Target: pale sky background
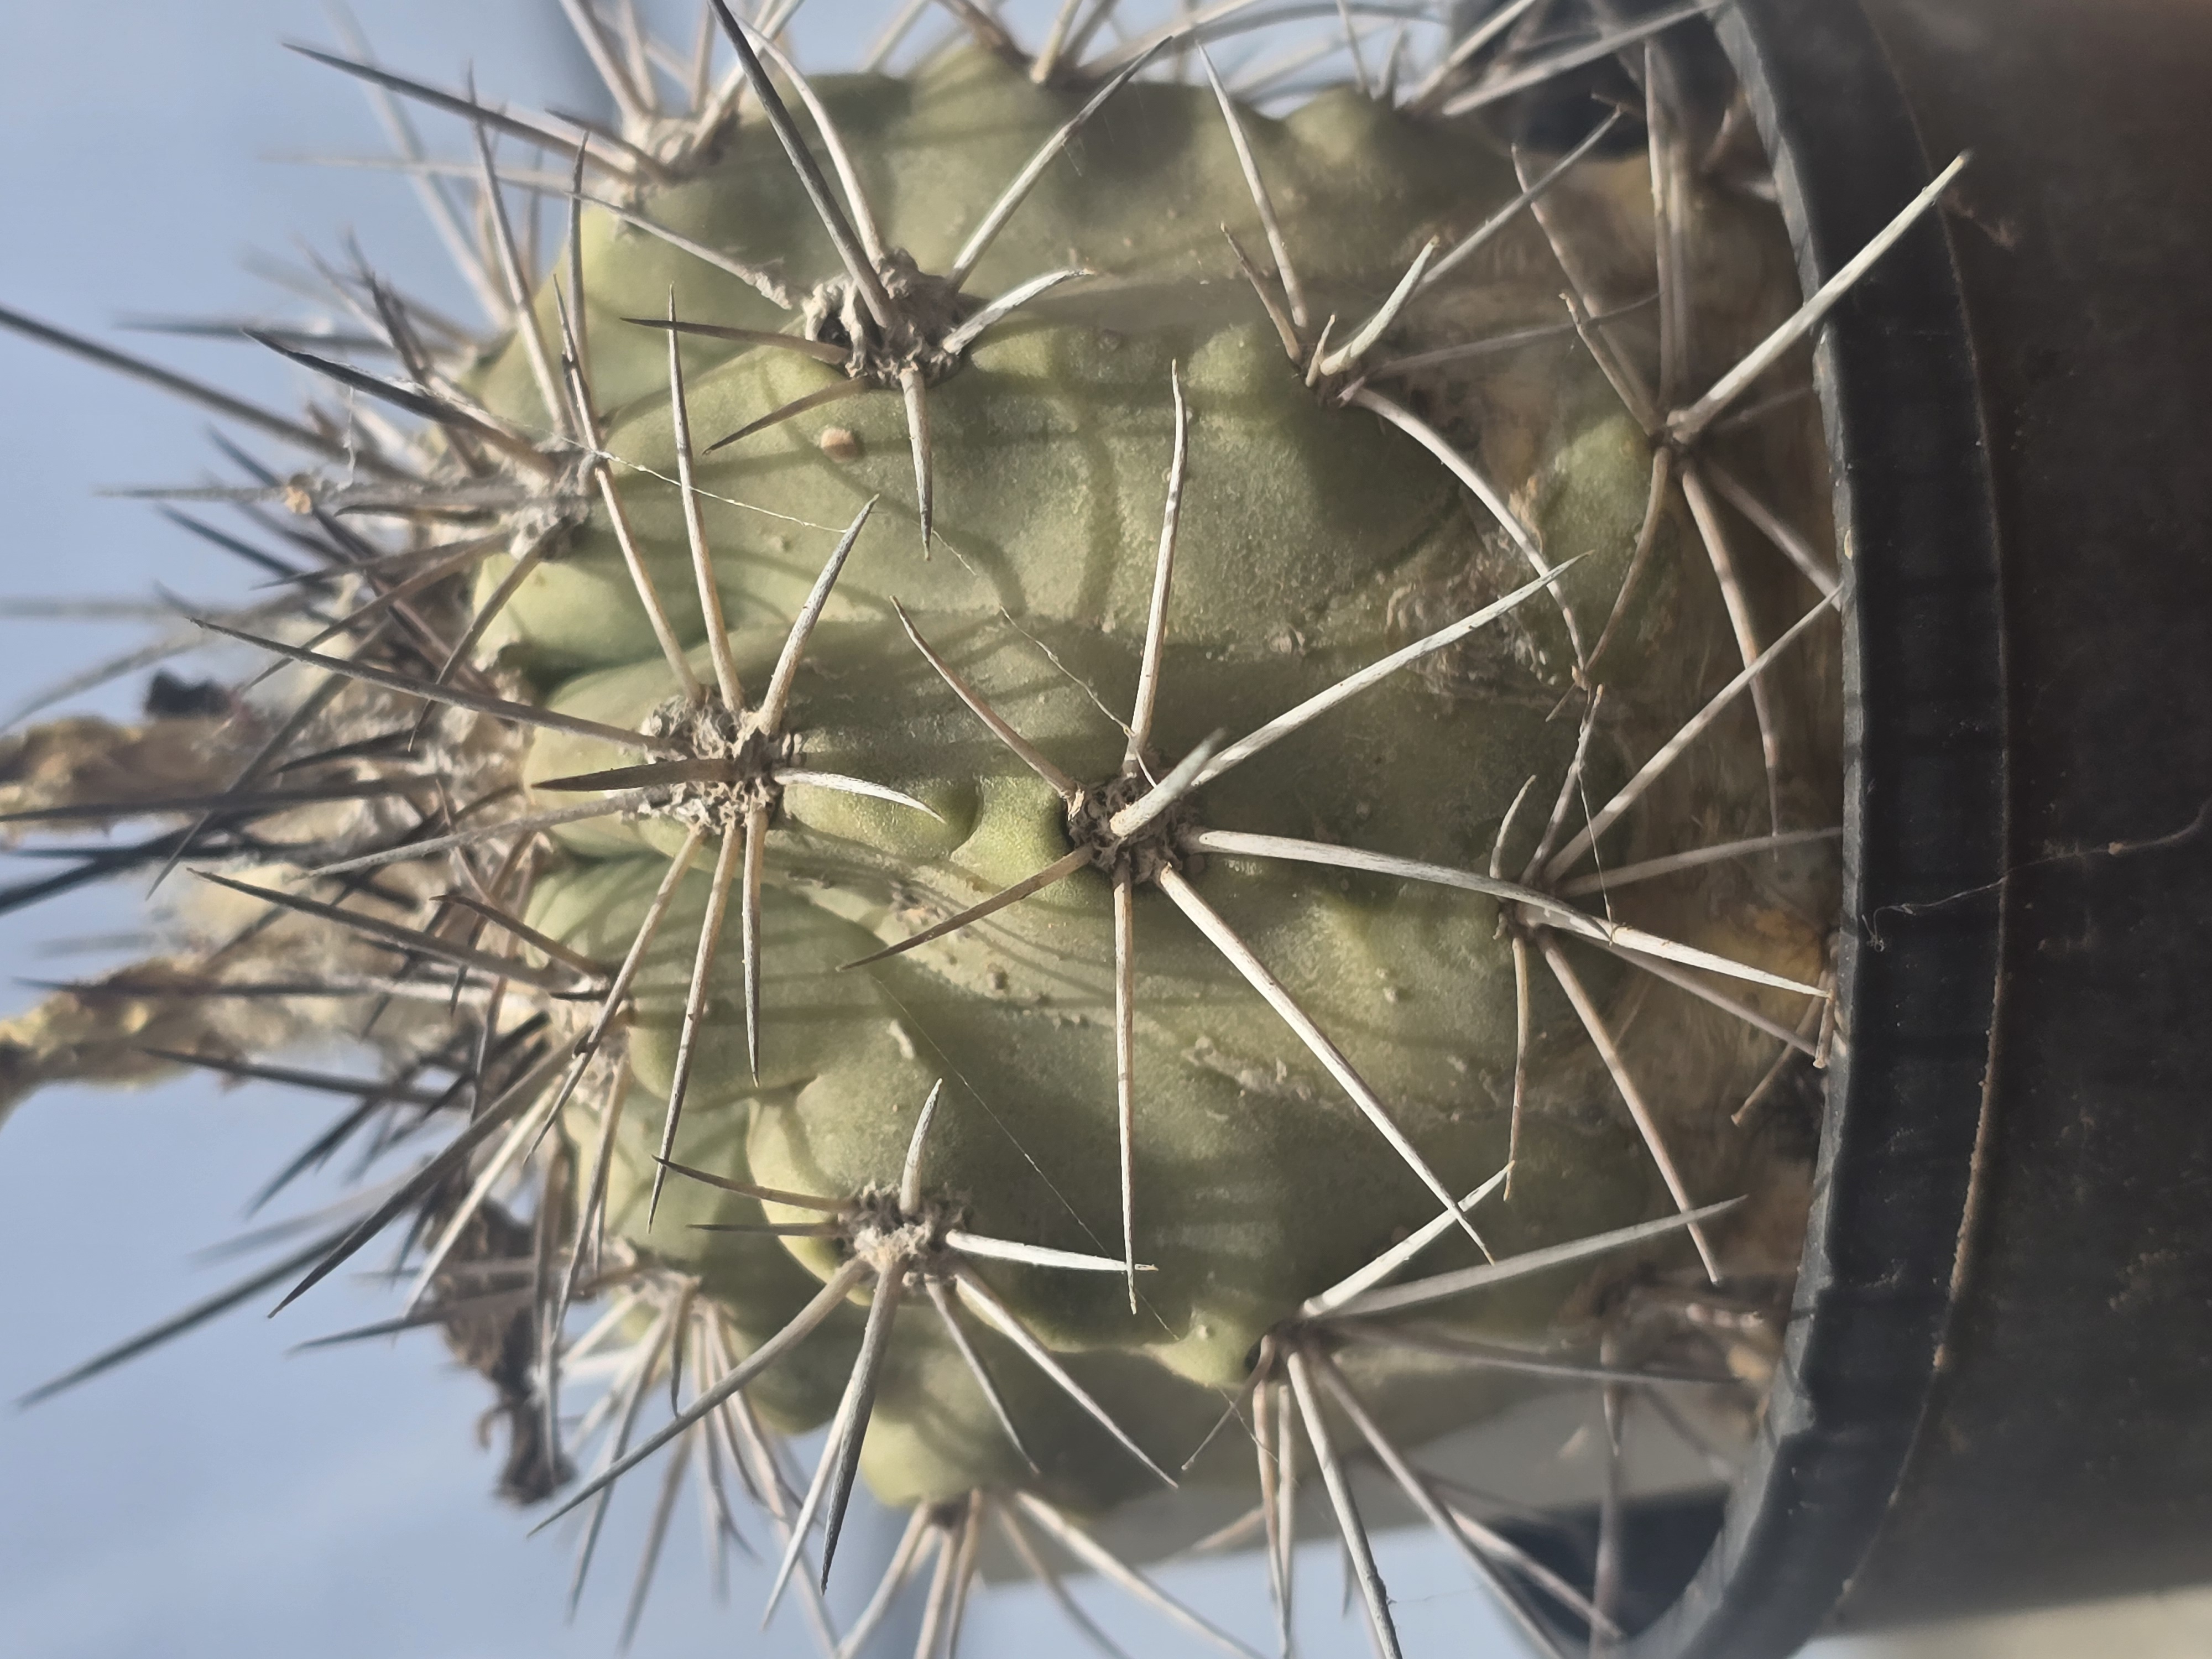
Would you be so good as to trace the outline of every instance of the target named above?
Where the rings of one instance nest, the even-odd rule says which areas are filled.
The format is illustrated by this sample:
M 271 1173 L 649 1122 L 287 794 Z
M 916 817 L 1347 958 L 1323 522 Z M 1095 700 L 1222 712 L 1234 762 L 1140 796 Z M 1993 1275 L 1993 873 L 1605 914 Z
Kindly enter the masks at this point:
M 434 1337 L 288 1357 L 295 1342 L 389 1314 L 381 1292 L 342 1277 L 274 1322 L 260 1316 L 271 1297 L 26 1414 L 0 1406 L 0 1650 L 14 1658 L 541 1659 L 611 1654 L 641 1529 L 642 1492 L 618 1507 L 578 1620 L 562 1616 L 569 1549 L 489 1497 L 496 1463 L 472 1438 L 487 1391 L 447 1364 Z M 323 250 L 356 233 L 372 261 L 464 315 L 469 307 L 399 179 L 270 161 L 309 152 L 381 153 L 381 138 L 356 87 L 279 49 L 281 38 L 332 45 L 332 31 L 311 0 L 121 0 L 94 9 L 14 2 L 0 21 L 0 302 L 122 345 L 282 408 L 297 393 L 293 370 L 250 345 L 116 333 L 129 315 L 288 312 L 287 301 L 240 268 L 249 250 L 292 258 L 298 237 Z M 0 1133 L 0 1401 L 220 1286 L 240 1269 L 191 1257 L 237 1231 L 242 1203 L 264 1175 L 325 1121 L 328 1103 L 259 1085 L 227 1092 L 198 1078 L 130 1096 L 58 1091 L 25 1107 Z M 99 499 L 103 485 L 195 481 L 216 462 L 193 410 L 12 337 L 0 335 L 0 592 L 9 596 L 233 598 L 246 574 L 135 502 Z M 383 60 L 452 85 L 472 61 L 486 96 L 587 106 L 596 94 L 551 0 L 363 0 L 362 19 Z M 740 1573 L 728 1607 L 714 1604 L 689 1504 L 672 1534 L 635 1652 L 696 1655 L 708 1643 L 771 1658 L 812 1651 L 792 1616 L 756 1638 L 759 1570 Z M 1409 1652 L 1510 1653 L 1486 1601 L 1439 1549 L 1415 1547 L 1389 1569 Z M 108 957 L 52 954 L 52 942 L 130 928 L 137 891 L 127 884 L 0 921 L 1 1012 L 32 1000 L 12 979 L 85 973 Z M 0 619 L 0 708 L 143 634 L 134 626 Z M 1074 1649 L 1079 1641 L 1031 1589 L 981 1597 L 963 1647 L 970 1656 Z M 1253 1561 L 1170 1572 L 1176 1591 L 1264 1646 L 1269 1638 Z M 1334 1547 L 1309 1549 L 1304 1645 L 1310 1655 L 1365 1653 L 1364 1629 L 1337 1620 Z M 799 39 L 818 66 L 851 52 L 879 8 L 817 0 Z M 1125 1644 L 1157 1659 L 1200 1650 L 1152 1617 L 1085 1591 Z M 839 1560 L 842 1602 L 865 1592 L 889 1544 L 881 1516 L 856 1522 Z M 144 677 L 71 706 L 127 714 Z M 457 155 L 459 129 L 424 117 L 434 149 Z M 0 880 L 31 869 L 3 860 Z

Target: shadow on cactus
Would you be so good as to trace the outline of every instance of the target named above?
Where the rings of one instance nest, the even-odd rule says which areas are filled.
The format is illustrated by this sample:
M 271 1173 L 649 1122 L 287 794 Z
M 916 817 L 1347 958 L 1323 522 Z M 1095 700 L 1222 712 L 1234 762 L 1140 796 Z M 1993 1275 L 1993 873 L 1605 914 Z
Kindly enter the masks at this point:
M 1080 1567 L 1238 1652 L 1133 1565 L 1194 1550 L 1257 1549 L 1287 1643 L 1297 1536 L 1334 1526 L 1382 1652 L 1398 1643 L 1370 1534 L 1411 1522 L 1434 1528 L 1540 1646 L 1620 1629 L 1620 1514 L 1635 1495 L 1723 1479 L 1756 1429 L 1798 1251 L 1826 1048 L 1840 782 L 1838 592 L 1807 337 L 1887 239 L 1803 301 L 1748 116 L 1694 7 L 1624 25 L 1480 7 L 1459 33 L 1360 5 L 1319 28 L 1231 4 L 1109 45 L 1109 4 L 1066 4 L 1034 52 L 981 12 L 908 71 L 804 78 L 775 42 L 715 2 L 695 56 L 641 42 L 585 3 L 569 8 L 619 114 L 618 131 L 493 109 L 343 56 L 311 55 L 474 131 L 474 185 L 407 155 L 501 331 L 479 344 L 366 270 L 333 271 L 331 304 L 374 336 L 342 362 L 309 333 L 256 336 L 341 390 L 345 405 L 269 413 L 7 312 L 10 326 L 172 388 L 313 459 L 287 474 L 234 451 L 261 541 L 191 521 L 278 578 L 276 599 L 205 625 L 269 654 L 261 678 L 127 729 L 70 720 L 9 740 L 7 821 L 18 831 L 155 819 L 151 840 L 82 849 L 10 906 L 118 872 L 168 872 L 177 946 L 0 1027 L 9 1099 L 58 1079 L 138 1081 L 188 1064 L 350 1097 L 263 1194 L 339 1157 L 391 1174 L 296 1255 L 50 1385 L 58 1389 L 264 1291 L 294 1297 L 397 1229 L 413 1281 L 388 1331 L 432 1326 L 496 1385 L 512 1437 L 502 1491 L 582 1521 L 578 1589 L 617 1480 L 660 1483 L 633 1621 L 681 1484 L 696 1477 L 731 1540 L 749 1491 L 826 1649 L 856 1653 L 908 1583 L 927 1577 L 921 1650 L 949 1650 L 978 1571 L 1034 1575 L 1095 1635 L 1060 1574 Z M 913 1517 L 886 1577 L 841 1641 L 821 1594 L 855 1477 Z M 550 271 L 530 269 L 509 215 L 532 191 L 568 218 Z M 1598 1517 L 1579 1565 L 1528 1540 L 1578 1505 Z M 288 1050 L 368 1051 L 374 1075 L 314 1070 Z M 828 1425 L 812 1473 L 787 1475 L 787 1437 Z M 1623 1425 L 1641 1415 L 1669 1450 L 1625 1462 Z

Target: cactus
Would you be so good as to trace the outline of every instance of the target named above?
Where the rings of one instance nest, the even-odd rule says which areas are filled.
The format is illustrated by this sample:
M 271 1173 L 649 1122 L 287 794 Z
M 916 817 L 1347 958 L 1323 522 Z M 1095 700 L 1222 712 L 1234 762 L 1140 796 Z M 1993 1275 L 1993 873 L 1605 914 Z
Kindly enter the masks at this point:
M 125 728 L 76 719 L 9 739 L 3 804 L 18 828 L 159 817 L 170 831 L 52 883 L 182 864 L 174 951 L 57 995 L 0 1030 L 6 1100 L 59 1079 L 135 1082 L 184 1064 L 337 1090 L 356 1103 L 291 1168 L 419 1126 L 451 1127 L 435 1154 L 273 1273 L 295 1297 L 393 1226 L 411 1228 L 405 1322 L 434 1325 L 497 1386 L 511 1433 L 503 1492 L 585 1515 L 587 1563 L 612 1483 L 654 1462 L 665 1508 L 687 1473 L 755 1486 L 813 1616 L 855 1479 L 913 1516 L 871 1623 L 934 1551 L 926 1644 L 955 1627 L 988 1517 L 1056 1595 L 1055 1558 L 1100 1571 L 1192 1626 L 1133 1565 L 1230 1528 L 1260 1545 L 1286 1631 L 1298 1487 L 1319 1477 L 1385 1653 L 1397 1638 L 1348 1462 L 1368 1461 L 1537 1641 L 1613 1626 L 1614 1583 L 1562 1578 L 1411 1459 L 1566 1387 L 1618 1413 L 1644 1398 L 1693 1436 L 1749 1434 L 1808 1201 L 1806 1126 L 1767 1103 L 1825 1054 L 1840 784 L 1838 592 L 1804 341 L 1887 239 L 1803 300 L 1747 118 L 1699 21 L 1673 12 L 1534 40 L 1518 3 L 1423 42 L 1433 68 L 1406 91 L 1351 45 L 1354 78 L 1297 100 L 1232 92 L 1206 52 L 1244 7 L 1105 44 L 1103 5 L 1068 4 L 1033 52 L 976 7 L 953 6 L 975 35 L 905 74 L 808 76 L 717 0 L 680 110 L 644 53 L 584 0 L 568 9 L 622 117 L 616 137 L 503 111 L 330 53 L 373 92 L 457 112 L 474 131 L 485 246 L 464 256 L 508 326 L 461 341 L 366 270 L 336 280 L 382 339 L 368 368 L 299 335 L 255 336 L 354 399 L 354 421 L 269 413 L 170 376 L 172 387 L 313 458 L 295 476 L 240 459 L 313 554 L 271 604 L 204 624 L 267 653 L 270 678 Z M 552 193 L 568 229 L 547 270 L 531 269 L 506 207 L 516 189 Z M 777 1437 L 829 1426 L 795 1508 L 775 1474 Z M 325 1073 L 294 1052 L 352 1039 L 380 1062 L 374 1078 Z M 568 171 L 501 177 L 495 137 L 566 154 Z M 4 311 L 9 325 L 140 374 L 153 368 Z M 563 1413 L 589 1361 L 616 1377 L 578 1425 Z M 1626 109 L 1555 92 L 1596 64 Z M 657 1428 L 642 1418 L 657 1380 L 684 1391 Z

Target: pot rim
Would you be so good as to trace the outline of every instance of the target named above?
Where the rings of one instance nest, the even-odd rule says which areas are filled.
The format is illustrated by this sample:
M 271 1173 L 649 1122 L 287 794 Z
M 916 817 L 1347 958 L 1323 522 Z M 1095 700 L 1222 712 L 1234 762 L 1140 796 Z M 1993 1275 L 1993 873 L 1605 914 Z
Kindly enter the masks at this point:
M 2007 791 L 1996 520 L 1978 384 L 1960 276 L 1940 212 L 1924 216 L 1838 306 L 1815 338 L 1814 379 L 1828 447 L 1844 585 L 1844 803 L 1837 1041 L 1816 1160 L 1812 1212 L 1783 1353 L 1753 1453 L 1698 1570 L 1658 1618 L 1614 1651 L 1629 1659 L 1780 1659 L 1817 1634 L 1878 1532 L 1923 1419 L 1957 1291 L 1986 1123 L 2000 955 Z M 1933 175 L 1902 92 L 1858 0 L 1728 0 L 1711 17 L 1764 138 L 1804 291 L 1809 294 L 1878 232 Z

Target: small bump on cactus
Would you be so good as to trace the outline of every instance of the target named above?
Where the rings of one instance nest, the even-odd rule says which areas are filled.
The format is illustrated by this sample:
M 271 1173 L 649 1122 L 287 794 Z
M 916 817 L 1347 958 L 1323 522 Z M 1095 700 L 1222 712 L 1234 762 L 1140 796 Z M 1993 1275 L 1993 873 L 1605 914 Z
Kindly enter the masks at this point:
M 222 1306 L 295 1278 L 287 1302 L 404 1223 L 415 1278 L 398 1327 L 431 1323 L 498 1385 L 513 1437 L 502 1491 L 535 1503 L 571 1485 L 568 1449 L 601 1436 L 600 1461 L 549 1516 L 587 1513 L 579 1587 L 616 1481 L 656 1458 L 666 1468 L 646 1571 L 687 1468 L 726 1506 L 726 1468 L 757 1491 L 813 1619 L 856 1477 L 912 1521 L 848 1654 L 934 1551 L 924 1647 L 957 1626 L 987 1517 L 1054 1593 L 1065 1556 L 1234 1649 L 1108 1547 L 1163 1555 L 1209 1534 L 1259 1542 L 1286 1642 L 1299 1484 L 1318 1474 L 1385 1654 L 1398 1638 L 1347 1460 L 1370 1458 L 1540 1644 L 1618 1629 L 1609 1568 L 1573 1582 L 1525 1553 L 1504 1515 L 1413 1461 L 1565 1386 L 1613 1427 L 1628 1401 L 1749 1425 L 1771 1345 L 1702 1336 L 1727 1309 L 1770 1333 L 1802 1231 L 1808 1168 L 1801 1128 L 1760 1109 L 1792 1064 L 1826 1056 L 1839 764 L 1838 646 L 1817 421 L 1772 372 L 1954 174 L 1948 171 L 1826 289 L 1801 304 L 1744 108 L 1688 8 L 1531 46 L 1519 3 L 1444 40 L 1413 93 L 1366 71 L 1275 118 L 1224 84 L 1205 48 L 1241 7 L 1099 47 L 1107 5 L 1068 4 L 1034 56 L 971 7 L 977 41 L 903 76 L 802 76 L 775 40 L 709 0 L 733 65 L 717 88 L 707 34 L 685 111 L 589 3 L 569 7 L 622 118 L 615 137 L 496 111 L 345 58 L 311 56 L 472 125 L 489 248 L 469 274 L 508 324 L 488 347 L 457 350 L 373 276 L 343 290 L 385 333 L 392 374 L 257 335 L 309 371 L 422 422 L 406 434 L 266 413 L 4 311 L 0 322 L 174 388 L 324 464 L 259 487 L 299 514 L 319 570 L 250 550 L 303 597 L 208 624 L 274 655 L 275 680 L 129 730 L 69 720 L 11 740 L 0 782 L 15 826 L 168 817 L 177 830 L 0 896 L 11 905 L 125 868 L 191 866 L 176 952 L 61 994 L 0 1036 L 7 1100 L 62 1078 L 135 1081 L 184 1063 L 357 1097 L 270 1189 L 346 1146 L 451 1120 L 441 1150 Z M 541 276 L 517 245 L 491 135 L 574 151 L 566 246 Z M 1502 144 L 1484 115 L 1599 64 L 1638 100 L 1540 150 Z M 274 1057 L 366 1029 L 385 1075 L 368 1080 Z M 829 1425 L 803 1498 L 784 1493 L 776 1437 Z M 562 1415 L 563 1376 L 597 1358 L 616 1378 L 576 1428 Z M 690 1398 L 640 1431 L 660 1378 Z M 1611 1561 L 1620 1492 L 1610 1482 L 1596 1553 Z

